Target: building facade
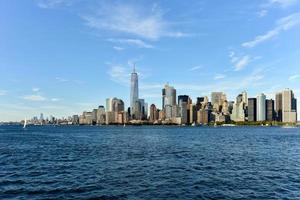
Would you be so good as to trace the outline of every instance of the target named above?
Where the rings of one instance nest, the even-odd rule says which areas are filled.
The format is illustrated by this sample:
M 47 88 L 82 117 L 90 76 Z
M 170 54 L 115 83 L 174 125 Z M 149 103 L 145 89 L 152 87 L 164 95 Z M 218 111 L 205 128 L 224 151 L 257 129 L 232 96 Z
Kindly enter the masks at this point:
M 256 105 L 257 101 L 256 98 L 248 98 L 248 108 L 247 106 L 248 112 L 248 121 L 253 122 L 253 121 L 257 121 L 257 103 Z
M 274 121 L 275 119 L 275 113 L 274 104 L 274 100 L 270 99 L 267 99 L 266 102 L 266 120 L 269 121 Z
M 131 74 L 131 80 L 130 84 L 131 88 L 130 93 L 130 103 L 131 113 L 137 113 L 140 111 L 135 109 L 139 108 L 136 106 L 136 102 L 140 101 L 139 100 L 139 96 L 138 81 L 138 74 L 136 72 L 135 67 L 134 65 L 133 72 Z M 133 114 L 132 118 L 135 119 L 136 119 L 137 116 L 134 116 Z
M 265 121 L 266 119 L 266 96 L 262 93 L 258 95 L 257 98 L 257 121 Z
M 282 93 L 282 122 L 291 122 L 293 123 L 297 122 L 297 100 L 295 99 L 293 91 L 289 89 L 285 89 Z

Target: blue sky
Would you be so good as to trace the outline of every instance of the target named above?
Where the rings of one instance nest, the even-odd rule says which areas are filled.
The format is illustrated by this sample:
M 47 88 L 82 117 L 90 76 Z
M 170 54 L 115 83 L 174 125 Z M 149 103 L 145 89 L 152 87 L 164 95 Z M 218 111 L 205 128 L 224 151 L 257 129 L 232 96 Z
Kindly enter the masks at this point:
M 213 91 L 224 91 L 232 101 L 240 91 L 246 90 L 249 96 L 255 96 L 262 91 L 270 98 L 274 98 L 275 93 L 289 87 L 294 90 L 296 97 L 300 98 L 300 0 L 246 0 L 234 1 L 202 0 L 147 1 L 130 0 L 124 1 L 104 0 L 100 1 L 68 0 L 0 0 L 0 121 L 19 120 L 37 115 L 42 112 L 47 116 L 51 114 L 58 117 L 81 113 L 84 110 L 90 110 L 105 102 L 106 97 L 118 97 L 123 99 L 128 107 L 129 97 L 129 77 L 134 62 L 139 73 L 140 94 L 149 104 L 154 103 L 161 106 L 161 89 L 167 81 L 177 89 L 177 94 L 188 94 L 194 99 L 198 96 L 209 95 Z

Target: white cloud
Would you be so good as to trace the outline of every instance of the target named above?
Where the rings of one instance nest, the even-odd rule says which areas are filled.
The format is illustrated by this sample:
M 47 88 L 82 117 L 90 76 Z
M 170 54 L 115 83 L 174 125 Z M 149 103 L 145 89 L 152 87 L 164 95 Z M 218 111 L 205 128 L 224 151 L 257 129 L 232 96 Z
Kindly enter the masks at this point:
M 30 101 L 45 101 L 46 99 L 46 98 L 40 95 L 26 95 L 28 96 L 24 96 L 23 99 Z
M 235 62 L 237 63 L 234 64 L 235 70 L 235 71 L 239 71 L 246 67 L 250 62 L 251 61 L 250 56 L 246 55 L 247 56 L 244 56 Z
M 223 79 L 227 76 L 223 74 L 216 74 L 214 78 L 214 80 L 218 80 Z
M 108 73 L 110 77 L 111 80 L 118 83 L 125 85 L 129 85 L 130 73 L 127 68 L 126 68 L 121 65 L 111 65 L 109 70 Z
M 40 88 L 32 88 L 32 91 L 35 92 L 39 92 L 40 90 Z
M 269 0 L 268 4 L 271 5 L 278 5 L 284 8 L 295 4 L 299 1 L 297 0 Z
M 139 39 L 108 39 L 109 42 L 111 42 L 123 44 L 127 44 L 133 46 L 135 46 L 139 48 L 153 48 L 153 46 L 152 45 L 145 42 Z
M 246 42 L 241 45 L 244 47 L 251 48 L 261 43 L 271 39 L 280 34 L 280 33 L 288 30 L 299 24 L 300 24 L 300 12 L 296 12 L 298 13 L 294 13 L 286 17 L 284 17 L 280 19 L 276 22 L 276 27 L 273 29 L 262 35 L 256 36 L 253 40 Z
M 113 46 L 113 49 L 116 49 L 114 50 L 121 51 L 125 49 L 122 47 L 117 46 Z
M 229 52 L 230 63 L 231 62 L 233 64 L 234 68 L 235 71 L 239 71 L 245 68 L 252 60 L 252 58 L 248 55 L 241 56 L 237 56 L 235 52 L 233 51 Z
M 195 66 L 189 69 L 189 71 L 195 71 L 200 69 L 204 67 L 199 65 L 197 66 Z
M 51 98 L 52 103 L 53 102 L 57 102 L 61 100 L 58 98 Z
M 67 82 L 68 80 L 64 78 L 58 77 L 54 78 L 59 82 Z
M 58 6 L 63 5 L 69 6 L 73 4 L 71 3 L 74 3 L 74 0 L 38 0 L 38 4 L 37 5 L 41 8 L 48 9 L 53 8 Z
M 300 78 L 300 74 L 296 74 L 291 76 L 287 79 L 290 81 L 294 81 L 292 80 L 299 79 Z
M 265 17 L 267 15 L 268 11 L 264 9 L 262 11 L 261 9 L 258 13 L 258 16 L 261 17 Z
M 7 95 L 7 91 L 5 90 L 0 90 L 0 96 L 4 96 Z
M 98 11 L 96 15 L 81 16 L 86 21 L 87 25 L 98 30 L 102 30 L 111 31 L 119 33 L 123 33 L 133 35 L 147 39 L 156 40 L 162 37 L 183 37 L 187 35 L 185 33 L 173 31 L 169 26 L 171 24 L 163 19 L 163 13 L 157 6 L 153 7 L 146 8 L 130 5 L 117 4 L 113 4 L 105 3 Z

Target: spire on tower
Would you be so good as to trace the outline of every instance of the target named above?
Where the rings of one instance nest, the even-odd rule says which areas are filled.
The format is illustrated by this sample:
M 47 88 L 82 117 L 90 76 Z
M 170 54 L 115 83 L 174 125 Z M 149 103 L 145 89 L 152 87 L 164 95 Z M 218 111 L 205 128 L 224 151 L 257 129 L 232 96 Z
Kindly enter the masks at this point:
M 133 69 L 133 73 L 136 73 L 135 64 L 134 62 Z

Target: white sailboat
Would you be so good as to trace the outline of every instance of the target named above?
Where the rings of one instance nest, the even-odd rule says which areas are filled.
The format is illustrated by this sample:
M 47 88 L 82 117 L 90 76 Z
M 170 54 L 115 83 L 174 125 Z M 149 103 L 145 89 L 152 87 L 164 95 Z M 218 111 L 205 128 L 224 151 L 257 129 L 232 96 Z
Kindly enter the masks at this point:
M 27 125 L 27 121 L 25 117 L 23 128 L 24 129 L 25 129 Z

